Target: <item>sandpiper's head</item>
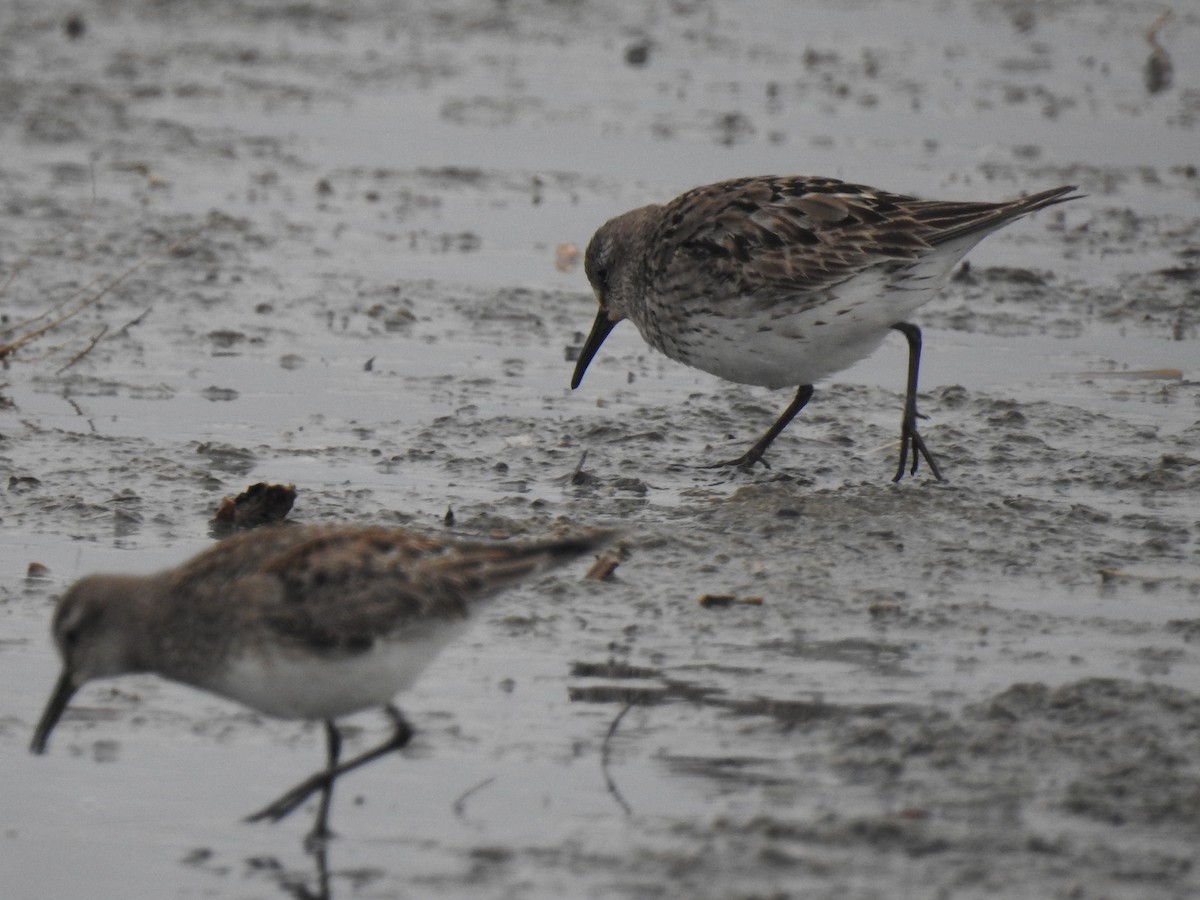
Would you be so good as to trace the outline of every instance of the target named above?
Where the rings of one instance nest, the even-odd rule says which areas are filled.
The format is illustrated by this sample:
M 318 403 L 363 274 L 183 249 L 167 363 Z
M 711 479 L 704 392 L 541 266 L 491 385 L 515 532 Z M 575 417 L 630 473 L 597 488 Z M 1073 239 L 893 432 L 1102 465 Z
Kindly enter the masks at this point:
M 55 610 L 52 627 L 53 636 L 62 658 L 63 668 L 35 731 L 31 744 L 31 752 L 43 753 L 50 734 L 76 690 L 90 680 L 122 674 L 135 670 L 133 647 L 133 624 L 125 613 L 131 604 L 123 602 L 133 596 L 139 584 L 144 584 L 145 579 L 120 576 L 97 575 L 84 578 L 73 585 L 60 599 Z
M 642 232 L 648 213 L 660 207 L 650 206 L 630 211 L 610 220 L 598 229 L 590 241 L 585 254 L 584 269 L 599 304 L 598 312 L 590 333 L 581 350 L 571 383 L 573 389 L 578 387 L 591 360 L 611 330 L 631 313 L 631 304 L 637 302 L 637 290 L 630 280 L 644 263 L 646 242 Z

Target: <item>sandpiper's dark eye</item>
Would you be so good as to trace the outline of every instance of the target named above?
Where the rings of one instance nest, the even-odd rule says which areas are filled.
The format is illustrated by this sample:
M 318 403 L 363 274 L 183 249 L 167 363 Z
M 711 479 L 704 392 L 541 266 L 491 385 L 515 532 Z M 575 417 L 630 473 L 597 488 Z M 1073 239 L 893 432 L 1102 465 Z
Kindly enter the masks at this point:
M 609 273 L 607 267 L 600 267 L 595 270 L 595 280 L 598 287 L 602 289 L 607 287 L 608 283 L 608 277 Z

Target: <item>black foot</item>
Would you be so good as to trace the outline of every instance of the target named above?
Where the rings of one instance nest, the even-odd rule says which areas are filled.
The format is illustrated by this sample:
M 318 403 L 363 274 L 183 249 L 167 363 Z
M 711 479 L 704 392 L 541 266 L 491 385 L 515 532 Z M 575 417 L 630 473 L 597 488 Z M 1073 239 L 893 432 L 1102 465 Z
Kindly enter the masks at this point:
M 920 459 L 924 458 L 934 478 L 939 482 L 945 480 L 941 474 L 938 465 L 929 452 L 917 429 L 914 416 L 914 421 L 910 422 L 906 419 L 902 425 L 901 446 L 899 463 L 897 471 L 893 479 L 893 483 L 899 482 L 904 476 L 909 454 L 911 449 L 912 461 L 911 468 L 907 474 L 915 476 L 918 470 Z
M 909 475 L 916 475 L 920 459 L 924 458 L 936 480 L 943 481 L 939 468 L 927 449 L 917 430 L 917 418 L 924 418 L 917 411 L 918 374 L 922 340 L 920 330 L 917 326 L 907 323 L 898 323 L 891 327 L 905 336 L 909 349 L 909 366 L 902 423 L 899 465 L 893 482 L 899 482 L 904 476 L 910 450 L 912 455 L 912 463 Z
M 711 468 L 734 467 L 742 471 L 748 472 L 758 463 L 767 469 L 771 468 L 764 458 L 765 452 L 769 446 L 812 397 L 814 388 L 810 385 L 802 385 L 789 405 L 767 432 L 744 454 L 736 459 L 707 465 L 701 468 Z
M 391 737 L 379 745 L 340 765 L 332 765 L 336 760 L 336 730 L 331 722 L 326 724 L 331 744 L 330 756 L 331 767 L 309 777 L 260 810 L 245 818 L 245 822 L 280 821 L 300 806 L 314 793 L 323 792 L 323 801 L 313 830 L 308 839 L 319 842 L 333 836 L 326 824 L 330 796 L 334 784 L 340 776 L 379 757 L 406 747 L 413 734 L 413 730 L 395 706 L 388 705 L 385 710 L 393 720 L 394 730 Z
M 728 468 L 736 468 L 744 472 L 750 472 L 756 464 L 760 464 L 767 469 L 771 468 L 770 464 L 766 461 L 761 451 L 756 452 L 757 448 L 753 448 L 736 459 L 707 464 L 698 467 L 705 469 Z
M 279 822 L 304 803 L 312 794 L 329 788 L 336 776 L 328 772 L 321 772 L 314 775 L 297 785 L 265 807 L 245 818 L 246 823 L 265 821 Z M 326 829 L 314 829 L 310 837 L 324 838 L 333 835 Z

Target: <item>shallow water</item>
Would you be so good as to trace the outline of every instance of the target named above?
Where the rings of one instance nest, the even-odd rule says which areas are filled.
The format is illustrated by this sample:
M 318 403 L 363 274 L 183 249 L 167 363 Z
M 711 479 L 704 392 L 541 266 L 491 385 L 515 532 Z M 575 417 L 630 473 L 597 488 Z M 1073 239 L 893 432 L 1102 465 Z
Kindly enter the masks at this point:
M 66 3 L 9 8 L 0 19 L 6 82 L 0 224 L 1 309 L 15 323 L 146 260 L 95 305 L 15 356 L 0 385 L 0 461 L 11 478 L 0 511 L 0 765 L 5 775 L 0 870 L 7 896 L 736 897 L 1184 897 L 1200 890 L 1194 858 L 1200 820 L 1197 517 L 1200 496 L 1197 295 L 1197 14 L 1182 9 L 1160 38 L 1175 65 L 1170 88 L 1147 93 L 1145 31 L 1159 12 L 1121 3 L 733 3 L 168 6 L 118 1 L 85 12 L 82 38 L 65 36 Z M 81 693 L 41 758 L 25 749 L 58 667 L 47 633 L 53 597 L 86 571 L 154 572 L 203 549 L 218 501 L 259 480 L 296 483 L 296 521 L 380 521 L 440 531 L 449 507 L 461 533 L 549 530 L 557 520 L 621 524 L 631 553 L 608 584 L 564 570 L 498 599 L 400 702 L 419 732 L 411 748 L 340 783 L 326 859 L 304 852 L 307 811 L 270 828 L 238 821 L 319 765 L 322 735 L 147 676 L 93 685 Z M 789 397 L 722 382 L 653 354 L 629 325 L 616 329 L 574 393 L 568 356 L 595 314 L 582 272 L 554 268 L 557 245 L 585 241 L 607 216 L 717 178 L 764 172 L 830 174 L 930 196 L 995 198 L 1075 182 L 1088 197 L 1004 229 L 970 254 L 970 269 L 923 311 L 923 433 L 950 481 L 891 484 L 905 355 L 899 338 L 825 386 L 771 450 L 772 469 L 739 475 L 695 465 L 741 452 Z M 762 596 L 763 604 L 704 609 L 698 596 Z M 384 723 L 365 714 L 352 746 L 379 739 Z M 207 221 L 207 228 L 178 253 L 164 247 Z

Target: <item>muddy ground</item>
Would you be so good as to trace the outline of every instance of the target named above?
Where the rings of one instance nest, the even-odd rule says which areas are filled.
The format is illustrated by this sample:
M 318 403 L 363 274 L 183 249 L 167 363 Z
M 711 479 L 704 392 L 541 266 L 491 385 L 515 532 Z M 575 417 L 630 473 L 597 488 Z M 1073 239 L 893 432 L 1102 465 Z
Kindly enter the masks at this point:
M 31 334 L 35 314 L 86 308 L 9 356 L 0 380 L 0 772 L 0 879 L 6 897 L 1033 898 L 1170 898 L 1200 895 L 1200 391 L 1200 53 L 1200 14 L 1183 3 L 1150 43 L 1158 6 L 1128 2 L 709 2 L 67 3 L 50 0 L 0 10 L 0 343 Z M 401 702 L 420 734 L 409 750 L 344 780 L 332 817 L 339 836 L 321 858 L 304 852 L 308 811 L 274 827 L 238 821 L 319 763 L 322 733 L 143 676 L 88 687 L 39 759 L 25 749 L 58 665 L 47 634 L 53 598 L 90 570 L 148 572 L 180 561 L 211 542 L 207 520 L 222 499 L 259 480 L 296 484 L 295 521 L 385 522 L 454 533 L 544 533 L 560 522 L 621 524 L 629 554 L 610 583 L 562 571 L 497 600 Z M 891 481 L 903 383 L 902 339 L 825 385 L 753 475 L 697 466 L 742 452 L 789 396 L 725 383 L 656 356 L 627 324 L 614 332 L 578 391 L 569 391 L 570 355 L 595 312 L 583 274 L 556 254 L 615 213 L 721 177 L 768 172 L 828 174 L 935 197 L 994 199 L 1072 182 L 1088 196 L 993 235 L 918 321 L 926 330 L 923 433 L 949 479 Z M 383 735 L 383 721 L 354 717 L 356 747 Z M 706 593 L 762 601 L 702 607 Z

